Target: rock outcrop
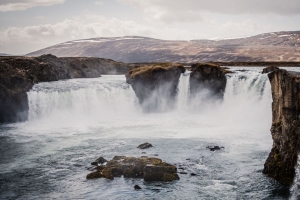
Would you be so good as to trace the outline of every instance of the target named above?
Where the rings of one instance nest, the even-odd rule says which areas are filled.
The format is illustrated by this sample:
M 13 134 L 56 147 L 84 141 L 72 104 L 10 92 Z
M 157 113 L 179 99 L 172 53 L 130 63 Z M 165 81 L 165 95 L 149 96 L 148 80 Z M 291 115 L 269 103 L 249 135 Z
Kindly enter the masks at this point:
M 132 87 L 138 98 L 143 110 L 148 112 L 157 111 L 167 110 L 173 108 L 176 102 L 177 88 L 179 81 L 180 75 L 185 72 L 185 68 L 181 64 L 167 63 L 161 63 L 163 64 L 158 64 L 143 66 L 130 70 L 126 75 L 127 84 L 128 82 Z
M 271 66 L 264 68 L 262 72 L 262 74 L 268 73 L 279 69 L 279 67 L 275 66 Z
M 114 177 L 119 177 L 123 176 L 126 178 L 142 178 L 146 181 L 161 181 L 170 182 L 179 179 L 176 166 L 170 164 L 162 161 L 162 160 L 157 158 L 149 157 L 144 156 L 140 158 L 120 156 L 115 156 L 114 158 L 106 163 L 106 165 L 100 165 L 95 168 L 94 171 L 86 176 L 87 179 L 103 178 L 110 179 L 114 179 Z
M 224 69 L 217 65 L 206 63 L 204 64 L 199 63 L 191 65 L 192 71 L 190 75 L 190 91 L 191 97 L 194 97 L 205 90 L 206 92 L 205 96 L 208 98 L 213 98 L 222 99 L 224 95 L 227 80 L 225 74 L 230 72 L 225 69 Z
M 27 119 L 28 113 L 28 106 L 27 93 L 35 83 L 41 82 L 56 81 L 64 79 L 79 78 L 92 78 L 99 77 L 103 74 L 125 74 L 125 72 L 135 67 L 135 65 L 116 62 L 111 60 L 98 58 L 58 58 L 52 55 L 44 55 L 35 58 L 31 57 L 0 57 L 0 123 L 4 123 L 24 121 Z
M 290 72 L 280 69 L 278 69 L 268 74 L 272 89 L 272 96 L 273 100 L 272 107 L 272 121 L 271 132 L 273 140 L 273 147 L 264 165 L 263 173 L 264 173 L 273 178 L 286 185 L 291 185 L 295 176 L 295 168 L 300 148 L 300 73 L 294 72 Z

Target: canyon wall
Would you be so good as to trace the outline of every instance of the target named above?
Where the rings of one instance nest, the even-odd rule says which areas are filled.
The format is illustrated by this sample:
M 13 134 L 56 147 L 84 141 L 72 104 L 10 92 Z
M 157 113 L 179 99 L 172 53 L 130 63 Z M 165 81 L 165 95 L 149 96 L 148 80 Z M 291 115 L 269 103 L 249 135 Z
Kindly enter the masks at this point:
M 92 78 L 99 77 L 103 74 L 124 74 L 129 70 L 137 66 L 136 65 L 117 62 L 108 59 L 96 58 L 58 58 L 52 55 L 43 55 L 39 57 L 0 57 L 0 123 L 5 123 L 18 122 L 27 120 L 28 114 L 28 107 L 27 92 L 32 88 L 35 83 L 61 80 L 75 78 Z
M 272 89 L 272 96 L 273 100 L 272 107 L 272 121 L 271 132 L 273 140 L 273 147 L 264 165 L 263 173 L 273 178 L 286 185 L 291 185 L 295 176 L 295 169 L 297 161 L 300 144 L 300 73 L 294 72 L 289 72 L 285 70 L 273 68 L 274 71 L 268 74 Z

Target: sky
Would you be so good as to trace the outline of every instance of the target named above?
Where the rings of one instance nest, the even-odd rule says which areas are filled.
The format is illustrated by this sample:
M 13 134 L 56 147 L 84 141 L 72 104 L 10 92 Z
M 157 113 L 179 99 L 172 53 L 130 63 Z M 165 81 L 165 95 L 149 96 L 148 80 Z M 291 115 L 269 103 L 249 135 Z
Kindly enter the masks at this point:
M 300 0 L 186 0 L 0 0 L 0 53 L 19 55 L 25 54 L 60 43 L 78 39 L 85 39 L 99 37 L 142 36 L 160 39 L 173 40 L 216 39 L 251 36 L 263 33 L 281 31 L 293 31 L 300 30 Z

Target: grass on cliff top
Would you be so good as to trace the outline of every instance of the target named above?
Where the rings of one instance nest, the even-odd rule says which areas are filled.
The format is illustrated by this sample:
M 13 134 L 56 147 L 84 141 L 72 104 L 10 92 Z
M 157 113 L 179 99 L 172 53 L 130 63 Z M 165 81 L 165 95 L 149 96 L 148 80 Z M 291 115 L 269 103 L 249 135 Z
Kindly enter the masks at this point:
M 224 68 L 219 65 L 211 63 L 197 63 L 195 64 L 194 64 L 191 66 L 193 70 L 196 70 L 203 67 L 209 67 L 218 69 L 224 73 L 225 74 L 230 73 L 234 73 L 226 68 Z
M 192 65 L 193 68 L 202 67 L 208 67 L 206 66 L 211 67 L 220 68 L 220 65 L 215 64 L 211 63 L 196 63 Z
M 154 72 L 163 71 L 167 71 L 173 68 L 178 67 L 182 67 L 184 70 L 184 68 L 181 64 L 173 63 L 155 63 L 157 64 L 147 65 L 141 66 L 133 69 L 128 72 L 127 75 L 128 76 L 131 78 L 133 78 L 138 75 L 145 75 L 143 76 L 151 75 L 153 71 Z

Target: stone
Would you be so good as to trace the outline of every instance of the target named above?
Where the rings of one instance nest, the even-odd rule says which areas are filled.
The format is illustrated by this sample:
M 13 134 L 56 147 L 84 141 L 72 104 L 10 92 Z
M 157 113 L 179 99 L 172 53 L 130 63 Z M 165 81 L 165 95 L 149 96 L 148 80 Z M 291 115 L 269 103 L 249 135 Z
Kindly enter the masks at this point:
M 210 151 L 215 151 L 220 150 L 225 147 L 213 146 L 207 146 L 206 148 L 210 149 Z
M 104 177 L 101 173 L 97 171 L 98 172 L 93 172 L 87 175 L 86 178 L 86 179 L 90 179 L 103 178 Z
M 101 178 L 114 179 L 114 177 L 119 177 L 123 176 L 126 178 L 144 178 L 145 181 L 164 181 L 168 182 L 179 179 L 176 166 L 162 161 L 161 159 L 152 157 L 148 157 L 144 156 L 139 158 L 133 157 L 120 156 L 116 156 L 111 160 L 106 162 L 106 164 L 98 166 L 93 170 L 97 170 L 87 175 L 87 179 Z
M 135 190 L 139 190 L 142 189 L 139 185 L 135 185 L 134 188 Z
M 148 148 L 153 147 L 152 144 L 151 144 L 147 142 L 146 143 L 140 144 L 137 148 L 143 149 L 147 149 Z
M 103 164 L 108 161 L 104 158 L 103 157 L 99 157 L 95 162 L 100 163 L 98 164 Z
M 179 178 L 177 174 L 177 168 L 174 166 L 165 166 L 151 165 L 147 165 L 144 169 L 144 180 L 147 181 L 165 181 L 170 182 L 168 181 L 178 180 Z
M 178 172 L 181 174 L 187 174 L 187 172 Z
M 297 162 L 300 144 L 300 73 L 287 71 L 282 69 L 277 69 L 268 74 L 271 85 L 273 103 L 272 104 L 272 118 L 271 133 L 273 141 L 273 147 L 264 165 L 263 173 L 285 185 L 292 185 L 295 175 L 295 167 Z

